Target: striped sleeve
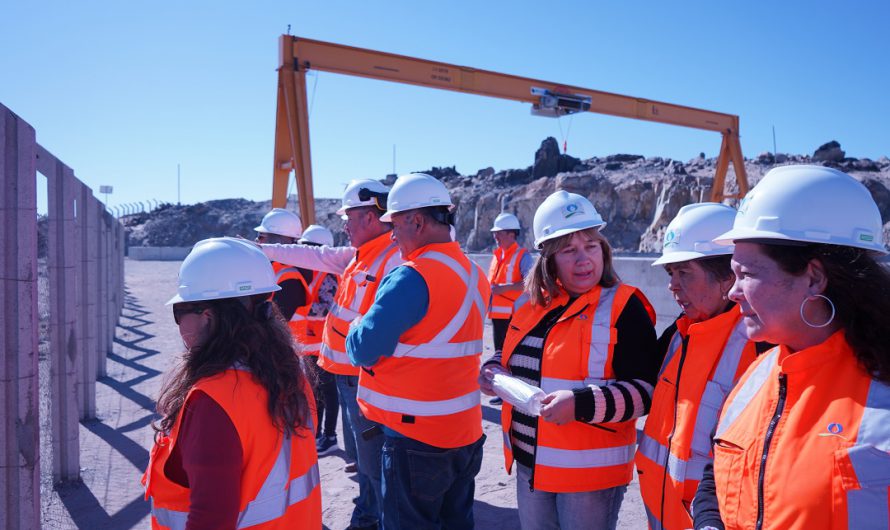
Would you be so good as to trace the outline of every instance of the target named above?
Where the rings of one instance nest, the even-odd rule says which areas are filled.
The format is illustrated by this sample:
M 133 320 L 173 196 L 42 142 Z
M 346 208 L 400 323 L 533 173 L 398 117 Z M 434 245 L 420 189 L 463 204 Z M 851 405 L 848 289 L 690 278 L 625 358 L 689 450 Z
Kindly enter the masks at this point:
M 650 406 L 653 389 L 652 385 L 643 380 L 636 379 L 627 381 L 617 381 L 609 385 L 597 386 L 593 385 L 574 390 L 575 400 L 575 419 L 587 423 L 595 424 L 627 421 L 647 414 Z

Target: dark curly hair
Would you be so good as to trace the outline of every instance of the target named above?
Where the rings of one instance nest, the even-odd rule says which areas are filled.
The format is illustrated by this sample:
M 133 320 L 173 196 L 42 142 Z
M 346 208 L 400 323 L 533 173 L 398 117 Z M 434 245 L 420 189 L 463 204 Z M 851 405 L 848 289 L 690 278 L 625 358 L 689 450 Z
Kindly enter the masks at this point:
M 801 275 L 811 260 L 817 260 L 824 265 L 828 282 L 824 293 L 836 306 L 836 318 L 841 325 L 861 367 L 874 378 L 890 385 L 890 328 L 887 324 L 887 317 L 890 313 L 890 272 L 880 264 L 865 250 L 843 246 L 820 244 L 808 244 L 797 246 L 760 243 L 761 247 L 766 255 L 778 263 L 781 269 L 790 274 Z
M 169 434 L 185 402 L 187 394 L 199 380 L 219 374 L 237 364 L 244 365 L 268 393 L 268 412 L 276 427 L 281 431 L 292 435 L 311 422 L 311 411 L 304 389 L 309 388 L 311 384 L 301 358 L 295 349 L 291 334 L 276 305 L 265 300 L 269 295 L 264 295 L 188 303 L 194 307 L 212 310 L 216 318 L 214 329 L 206 344 L 185 352 L 182 360 L 169 377 L 162 390 L 157 405 L 160 421 L 152 424 L 157 434 Z

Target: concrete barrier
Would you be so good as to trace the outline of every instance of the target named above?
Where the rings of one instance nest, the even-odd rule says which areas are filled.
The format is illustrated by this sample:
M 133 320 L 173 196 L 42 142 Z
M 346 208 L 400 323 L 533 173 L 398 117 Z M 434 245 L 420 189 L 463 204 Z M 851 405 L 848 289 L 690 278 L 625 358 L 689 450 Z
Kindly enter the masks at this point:
M 182 261 L 188 254 L 192 247 L 166 247 L 130 246 L 128 249 L 128 258 L 135 260 L 146 261 Z
M 616 270 L 623 281 L 640 289 L 646 296 L 652 304 L 656 311 L 658 319 L 656 325 L 656 330 L 659 334 L 674 321 L 680 312 L 679 308 L 667 288 L 668 276 L 662 267 L 652 267 L 652 262 L 656 259 L 656 255 L 646 256 L 636 256 L 620 255 L 613 258 Z M 487 272 L 492 259 L 492 254 L 470 254 L 468 255 Z

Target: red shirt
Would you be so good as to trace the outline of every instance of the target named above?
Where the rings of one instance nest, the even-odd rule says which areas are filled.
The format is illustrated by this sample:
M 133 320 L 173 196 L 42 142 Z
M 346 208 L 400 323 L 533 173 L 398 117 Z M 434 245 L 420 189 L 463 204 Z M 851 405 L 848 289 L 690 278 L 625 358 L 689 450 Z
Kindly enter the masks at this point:
M 183 417 L 177 442 L 170 457 L 165 466 L 164 472 L 171 481 L 191 489 L 190 507 L 186 530 L 235 529 L 239 512 L 240 484 L 242 468 L 242 449 L 236 428 L 222 407 L 203 392 L 195 391 L 183 408 Z

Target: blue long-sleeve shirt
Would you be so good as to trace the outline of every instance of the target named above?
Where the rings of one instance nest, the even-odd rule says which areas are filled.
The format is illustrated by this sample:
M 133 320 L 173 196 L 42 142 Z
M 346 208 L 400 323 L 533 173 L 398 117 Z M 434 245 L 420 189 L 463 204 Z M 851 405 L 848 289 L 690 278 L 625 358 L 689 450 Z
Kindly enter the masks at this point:
M 399 266 L 391 271 L 382 279 L 373 303 L 358 325 L 351 327 L 346 339 L 346 347 L 351 363 L 357 366 L 370 367 L 377 363 L 381 357 L 392 356 L 402 334 L 420 321 L 427 313 L 429 301 L 429 290 L 422 276 L 415 269 L 405 266 Z

